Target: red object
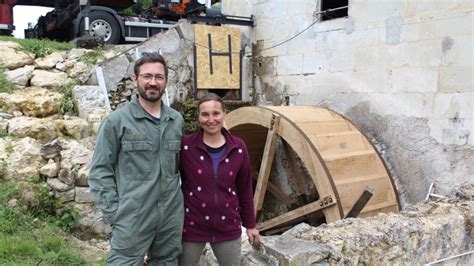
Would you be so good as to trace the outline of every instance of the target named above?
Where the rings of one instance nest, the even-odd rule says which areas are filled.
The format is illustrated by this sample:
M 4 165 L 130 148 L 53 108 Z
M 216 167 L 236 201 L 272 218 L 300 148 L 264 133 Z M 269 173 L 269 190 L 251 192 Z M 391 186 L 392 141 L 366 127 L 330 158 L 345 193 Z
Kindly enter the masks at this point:
M 5 0 L 0 2 L 0 24 L 8 24 L 13 25 L 13 7 L 16 2 L 16 0 Z

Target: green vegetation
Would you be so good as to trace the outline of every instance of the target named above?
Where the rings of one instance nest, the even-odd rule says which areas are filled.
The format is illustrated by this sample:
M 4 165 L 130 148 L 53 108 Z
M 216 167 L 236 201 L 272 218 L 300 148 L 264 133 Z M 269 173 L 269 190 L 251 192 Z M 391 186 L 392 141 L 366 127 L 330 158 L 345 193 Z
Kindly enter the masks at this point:
M 73 44 L 62 42 L 58 42 L 45 39 L 18 39 L 11 37 L 4 36 L 0 36 L 0 41 L 11 41 L 19 43 L 22 47 L 22 51 L 23 50 L 33 53 L 37 57 L 42 57 L 54 51 L 58 51 L 69 50 L 75 47 Z
M 136 6 L 131 6 L 131 7 L 124 9 L 121 13 L 129 15 L 137 15 L 136 8 Z M 142 0 L 140 8 L 143 10 L 145 10 L 152 6 L 152 0 Z
M 27 203 L 23 202 L 20 196 L 20 191 L 14 182 L 2 182 L 0 185 L 0 265 L 84 265 L 86 261 L 74 247 L 63 229 L 71 228 L 69 218 L 64 219 L 64 214 L 70 211 L 65 211 L 60 215 L 56 215 L 56 211 L 53 207 L 61 206 L 49 194 L 46 187 L 38 185 L 33 185 L 33 190 L 38 190 L 35 199 Z M 17 206 L 13 207 L 6 205 L 13 199 L 17 200 Z M 69 226 L 63 226 L 62 222 L 67 223 Z M 30 183 L 26 186 L 30 187 Z
M 100 61 L 103 61 L 105 58 L 104 53 L 102 47 L 98 46 L 92 51 L 94 51 L 93 53 L 84 55 L 78 58 L 78 60 L 84 62 L 88 64 L 95 64 Z
M 185 134 L 188 134 L 196 131 L 199 127 L 197 120 L 197 101 L 188 98 L 183 101 L 174 103 L 172 107 L 176 110 L 180 112 L 183 117 L 184 121 L 184 130 Z
M 13 89 L 13 85 L 7 78 L 6 73 L 6 69 L 2 63 L 1 64 L 1 59 L 0 61 L 0 93 L 8 93 L 12 91 Z
M 72 89 L 77 84 L 73 82 L 69 84 L 61 91 L 63 93 L 63 97 L 60 104 L 60 111 L 62 115 L 77 115 L 78 113 L 78 109 L 74 101 L 73 96 Z

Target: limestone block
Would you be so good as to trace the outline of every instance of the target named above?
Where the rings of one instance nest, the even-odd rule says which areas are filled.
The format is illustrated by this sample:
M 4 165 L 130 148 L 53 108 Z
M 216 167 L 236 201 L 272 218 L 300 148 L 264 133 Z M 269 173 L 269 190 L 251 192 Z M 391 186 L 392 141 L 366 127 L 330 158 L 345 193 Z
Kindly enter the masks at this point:
M 76 176 L 75 185 L 81 187 L 87 187 L 89 186 L 88 182 L 89 172 L 90 170 L 88 166 L 82 166 L 78 171 L 77 175 Z
M 89 65 L 84 62 L 79 61 L 66 71 L 70 78 L 77 78 L 83 76 L 85 76 L 81 79 L 83 80 L 87 79 L 94 67 L 93 65 Z
M 68 69 L 67 68 L 66 64 L 62 62 L 58 62 L 55 66 L 55 68 L 59 70 L 60 71 L 64 72 Z
M 420 32 L 420 23 L 413 23 L 407 22 L 403 25 L 402 26 L 401 31 L 400 42 L 403 43 L 416 42 L 420 40 L 421 33 Z
M 73 119 L 71 120 L 64 120 L 62 121 L 64 126 L 65 132 L 66 135 L 71 136 L 77 140 L 82 139 L 91 135 L 91 130 L 92 130 L 91 126 L 86 120 L 82 119 Z
M 93 204 L 87 203 L 79 204 L 74 204 L 80 213 L 80 217 L 78 222 L 78 226 L 85 229 L 88 232 L 96 234 L 105 238 L 111 231 L 110 226 L 104 223 L 102 218 L 102 214 L 100 210 L 97 206 Z
M 94 54 L 94 51 L 89 49 L 79 48 L 73 48 L 68 52 L 67 57 L 69 60 L 73 60 L 78 58 L 84 55 Z
M 101 66 L 103 70 L 103 73 L 107 90 L 108 91 L 116 91 L 119 82 L 126 77 L 129 77 L 128 73 L 129 67 L 133 67 L 131 63 L 126 55 L 122 54 L 107 61 L 102 62 L 99 66 Z
M 60 138 L 60 142 L 63 149 L 61 152 L 61 156 L 64 161 L 68 161 L 72 164 L 74 168 L 76 168 L 81 165 L 85 165 L 87 163 L 91 161 L 92 155 L 92 151 L 88 149 L 85 145 L 76 140 L 72 139 L 68 139 Z
M 263 29 L 268 29 L 266 30 L 260 30 L 256 31 L 256 41 L 264 40 L 264 41 L 272 39 L 272 38 L 274 35 L 273 30 L 271 30 L 273 27 L 272 21 L 271 20 L 267 20 L 263 18 L 260 18 L 258 24 L 259 22 L 259 27 Z
M 70 190 L 62 191 L 55 191 L 54 196 L 55 194 L 55 197 L 60 199 L 63 203 L 70 202 L 74 201 L 75 195 L 75 190 L 73 189 L 68 189 Z
M 59 145 L 57 140 L 56 139 L 51 142 L 43 145 L 41 147 L 40 153 L 41 157 L 45 160 L 51 160 L 49 159 L 59 158 L 62 147 Z
M 280 75 L 288 75 L 301 74 L 302 72 L 302 66 L 303 60 L 302 55 L 293 55 L 289 56 L 281 56 L 278 58 L 277 69 L 277 73 Z
M 54 72 L 55 70 L 50 71 L 42 70 L 36 70 L 33 72 L 33 76 L 31 79 L 31 85 L 34 86 L 41 87 L 54 88 L 58 88 L 65 87 L 69 80 L 67 74 L 63 72 Z
M 472 36 L 454 36 L 452 37 L 447 37 L 443 38 L 442 43 L 443 53 L 442 64 L 445 66 L 449 66 L 453 65 L 458 66 L 463 66 L 467 68 L 472 70 L 472 65 L 473 67 L 474 60 L 472 56 L 466 56 L 472 54 L 473 38 Z
M 3 46 L 16 49 L 22 48 L 22 47 L 18 42 L 10 41 L 0 41 L 0 46 Z
M 88 203 L 95 202 L 94 196 L 91 193 L 89 187 L 75 187 L 75 202 L 80 203 Z
M 464 66 L 453 65 L 449 66 L 441 66 L 439 69 L 439 85 L 438 92 L 469 92 L 473 90 L 474 76 L 472 70 L 472 66 Z
M 438 81 L 438 70 L 435 68 L 425 67 L 421 68 L 413 67 L 401 67 L 392 70 L 392 86 L 391 90 L 394 92 L 409 92 L 428 93 L 437 91 Z
M 7 155 L 5 159 L 6 166 L 4 175 L 7 179 L 26 180 L 37 181 L 39 178 L 39 172 L 41 165 L 41 158 L 39 154 L 40 144 L 34 139 L 27 137 L 21 139 L 12 141 L 12 143 L 6 147 L 10 147 L 10 149 L 6 151 Z
M 26 115 L 30 116 L 39 117 L 44 117 L 52 115 L 58 113 L 60 109 L 60 105 L 62 97 L 61 93 L 50 91 L 46 89 L 34 87 L 30 87 L 26 89 L 21 91 L 16 91 L 12 94 L 4 95 L 3 102 L 5 107 L 9 110 L 16 110 L 20 111 Z M 2 102 L 2 96 L 0 96 L 0 102 Z
M 14 69 L 22 67 L 26 65 L 30 65 L 33 63 L 33 59 L 28 53 L 6 46 L 0 46 L 0 50 L 1 60 L 6 68 L 11 70 Z
M 35 67 L 31 65 L 29 65 L 9 71 L 6 71 L 6 73 L 8 80 L 14 84 L 25 86 L 27 85 L 29 81 L 32 76 Z
M 57 163 L 50 159 L 47 164 L 40 168 L 40 174 L 49 178 L 57 177 L 59 169 L 59 167 Z
M 47 142 L 52 140 L 56 138 L 61 135 L 61 127 L 51 119 L 47 118 L 43 119 L 33 117 L 29 117 L 21 116 L 9 120 L 8 126 L 8 130 L 10 134 L 14 134 L 18 137 L 29 137 L 37 140 L 41 142 Z
M 88 114 L 93 111 L 97 109 L 105 109 L 110 111 L 110 106 L 106 103 L 108 103 L 108 95 L 105 94 L 104 90 L 97 86 L 82 86 L 76 85 L 72 90 L 75 103 L 79 111 L 79 116 L 84 119 L 87 119 Z
M 369 96 L 371 104 L 370 110 L 382 116 L 389 115 L 399 116 L 416 117 L 428 117 L 432 116 L 432 110 L 433 104 L 432 95 L 428 94 L 410 93 L 395 94 L 387 93 L 375 93 Z
M 423 41 L 407 43 L 402 43 L 395 46 L 391 46 L 389 50 L 390 56 L 392 59 L 391 65 L 395 67 L 411 66 L 412 67 L 437 67 L 441 64 L 442 52 L 442 48 L 439 43 L 439 40 L 426 40 L 428 41 Z
M 70 169 L 62 168 L 59 170 L 58 177 L 58 178 L 61 182 L 70 186 L 74 186 L 76 173 L 74 169 Z
M 63 61 L 66 56 L 66 52 L 54 52 L 50 54 L 49 54 L 44 57 L 38 58 L 35 61 L 35 63 L 39 69 L 50 69 L 54 67 L 59 63 Z
M 461 15 L 457 15 L 450 18 L 436 19 L 433 18 L 429 21 L 425 21 L 422 23 L 420 23 L 420 39 L 441 39 L 447 36 L 472 36 L 472 15 L 466 13 Z M 429 2 L 423 2 L 430 5 L 434 4 Z M 449 3 L 448 1 L 443 3 Z M 442 13 L 438 14 L 446 15 Z
M 330 250 L 327 246 L 319 244 L 315 242 L 294 238 L 281 236 L 273 236 L 269 237 L 265 237 L 265 244 L 260 247 L 266 251 L 261 252 L 269 256 L 274 257 L 278 261 L 278 265 L 297 265 L 299 266 L 310 265 L 324 262 L 324 259 L 330 254 Z
M 74 192 L 73 186 L 69 185 L 66 184 L 62 182 L 57 178 L 49 178 L 48 180 L 47 178 L 47 183 L 50 188 L 57 192 L 73 191 Z

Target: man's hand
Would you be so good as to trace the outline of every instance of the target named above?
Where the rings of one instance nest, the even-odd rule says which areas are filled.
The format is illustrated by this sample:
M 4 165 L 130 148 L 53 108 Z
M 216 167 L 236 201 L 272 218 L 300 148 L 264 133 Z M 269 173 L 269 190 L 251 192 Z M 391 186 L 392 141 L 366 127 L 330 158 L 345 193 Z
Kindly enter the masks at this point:
M 259 231 L 255 228 L 251 228 L 253 229 L 247 229 L 246 231 L 250 244 L 254 245 L 255 244 L 263 244 L 264 242 L 262 238 L 259 233 Z

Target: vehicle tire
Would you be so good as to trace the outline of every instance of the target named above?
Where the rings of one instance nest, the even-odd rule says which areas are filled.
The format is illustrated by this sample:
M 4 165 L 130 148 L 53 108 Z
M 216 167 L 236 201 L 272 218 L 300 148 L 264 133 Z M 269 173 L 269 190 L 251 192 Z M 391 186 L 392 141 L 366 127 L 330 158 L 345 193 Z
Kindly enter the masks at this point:
M 89 16 L 90 24 L 90 35 L 94 37 L 99 37 L 103 39 L 106 44 L 117 44 L 120 42 L 121 36 L 120 28 L 119 24 L 117 20 L 114 16 L 107 12 L 101 11 L 92 11 Z M 81 28 L 84 29 L 84 27 Z

